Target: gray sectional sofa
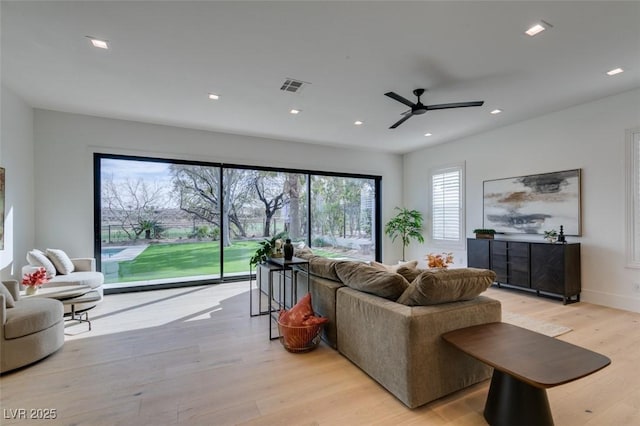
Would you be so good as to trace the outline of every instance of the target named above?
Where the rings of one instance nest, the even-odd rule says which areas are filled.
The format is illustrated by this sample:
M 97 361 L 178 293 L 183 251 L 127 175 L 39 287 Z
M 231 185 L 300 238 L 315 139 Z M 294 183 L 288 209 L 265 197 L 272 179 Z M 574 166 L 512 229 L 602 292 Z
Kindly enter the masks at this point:
M 297 254 L 308 258 L 310 263 L 309 272 L 298 272 L 298 296 L 305 295 L 308 284 L 315 313 L 330 318 L 323 331 L 323 340 L 360 368 L 411 409 L 489 378 L 492 370 L 484 364 L 464 354 L 445 343 L 440 336 L 445 332 L 473 325 L 501 321 L 501 306 L 499 301 L 480 295 L 493 281 L 495 276 L 492 271 L 469 268 L 438 271 L 424 271 L 408 268 L 396 272 L 377 270 L 371 266 L 356 262 L 331 260 L 303 253 Z M 445 294 L 440 290 L 448 287 L 454 289 Z

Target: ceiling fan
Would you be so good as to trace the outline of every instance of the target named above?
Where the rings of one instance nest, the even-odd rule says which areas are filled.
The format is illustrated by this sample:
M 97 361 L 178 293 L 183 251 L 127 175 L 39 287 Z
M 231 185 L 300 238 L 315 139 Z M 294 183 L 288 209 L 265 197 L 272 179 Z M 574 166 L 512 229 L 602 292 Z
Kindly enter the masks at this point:
M 413 103 L 405 98 L 393 92 L 387 92 L 385 95 L 412 108 L 402 114 L 405 116 L 392 125 L 389 129 L 394 129 L 396 128 L 414 115 L 420 115 L 432 110 L 469 107 L 482 106 L 485 101 L 475 101 L 454 103 L 430 105 L 423 105 L 420 101 L 420 97 L 425 91 L 425 89 L 416 89 L 412 92 L 418 98 L 416 103 Z

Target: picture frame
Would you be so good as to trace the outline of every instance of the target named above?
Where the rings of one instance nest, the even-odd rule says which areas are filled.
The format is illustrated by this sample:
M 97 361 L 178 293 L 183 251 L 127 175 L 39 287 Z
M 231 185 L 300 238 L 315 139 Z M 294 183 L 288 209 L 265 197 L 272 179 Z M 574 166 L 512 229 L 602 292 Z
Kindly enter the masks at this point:
M 483 181 L 483 228 L 495 229 L 496 233 L 513 234 L 542 234 L 546 231 L 554 230 L 559 231 L 561 225 L 565 235 L 576 236 L 581 236 L 581 169 L 569 170 Z

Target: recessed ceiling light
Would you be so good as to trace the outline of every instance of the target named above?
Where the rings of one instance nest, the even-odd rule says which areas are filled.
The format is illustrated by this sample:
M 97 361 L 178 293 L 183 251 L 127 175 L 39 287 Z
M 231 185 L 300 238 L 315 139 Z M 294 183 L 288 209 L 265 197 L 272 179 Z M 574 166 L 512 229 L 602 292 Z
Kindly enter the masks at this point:
M 219 99 L 219 95 L 213 93 L 209 93 L 208 96 L 209 99 L 212 100 L 217 100 Z
M 354 122 L 354 125 L 359 126 L 363 124 L 363 121 L 358 120 Z
M 490 113 L 496 115 L 494 114 L 499 114 L 503 111 L 500 109 L 495 109 L 490 112 Z
M 108 42 L 109 41 L 97 39 L 93 37 L 89 36 L 87 36 L 94 47 L 102 49 L 109 49 Z
M 623 72 L 625 71 L 621 68 L 616 68 L 611 70 L 606 73 L 607 75 L 612 76 Z
M 301 111 L 302 110 L 295 109 L 291 109 L 290 112 L 291 114 L 296 115 L 300 113 Z
M 552 25 L 544 21 L 540 21 L 525 31 L 526 34 L 533 37 L 534 36 L 546 30 L 547 29 L 552 27 Z
M 424 135 L 425 137 L 429 137 L 432 136 L 432 133 L 425 133 Z

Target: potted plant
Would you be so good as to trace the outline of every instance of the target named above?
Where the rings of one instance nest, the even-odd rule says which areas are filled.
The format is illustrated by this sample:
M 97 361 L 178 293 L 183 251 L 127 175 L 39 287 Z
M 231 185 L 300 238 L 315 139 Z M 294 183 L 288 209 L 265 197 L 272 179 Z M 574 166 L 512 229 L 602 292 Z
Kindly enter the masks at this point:
M 423 222 L 422 214 L 416 210 L 410 210 L 405 208 L 395 207 L 398 211 L 397 215 L 388 222 L 385 227 L 385 234 L 391 238 L 392 242 L 398 237 L 400 237 L 403 245 L 402 252 L 402 260 L 405 261 L 405 249 L 410 243 L 412 239 L 414 239 L 423 244 L 424 239 L 421 233 Z
M 549 231 L 544 231 L 544 238 L 550 243 L 555 243 L 557 239 L 558 235 L 557 231 L 554 229 L 553 229 Z
M 282 239 L 286 233 L 281 231 L 270 239 L 266 239 L 260 242 L 258 248 L 250 259 L 250 266 L 256 266 L 257 264 L 266 262 L 267 258 L 272 257 L 275 247 L 276 249 L 277 241 Z
M 496 232 L 494 229 L 474 229 L 473 233 L 475 233 L 477 239 L 494 239 L 494 236 Z

